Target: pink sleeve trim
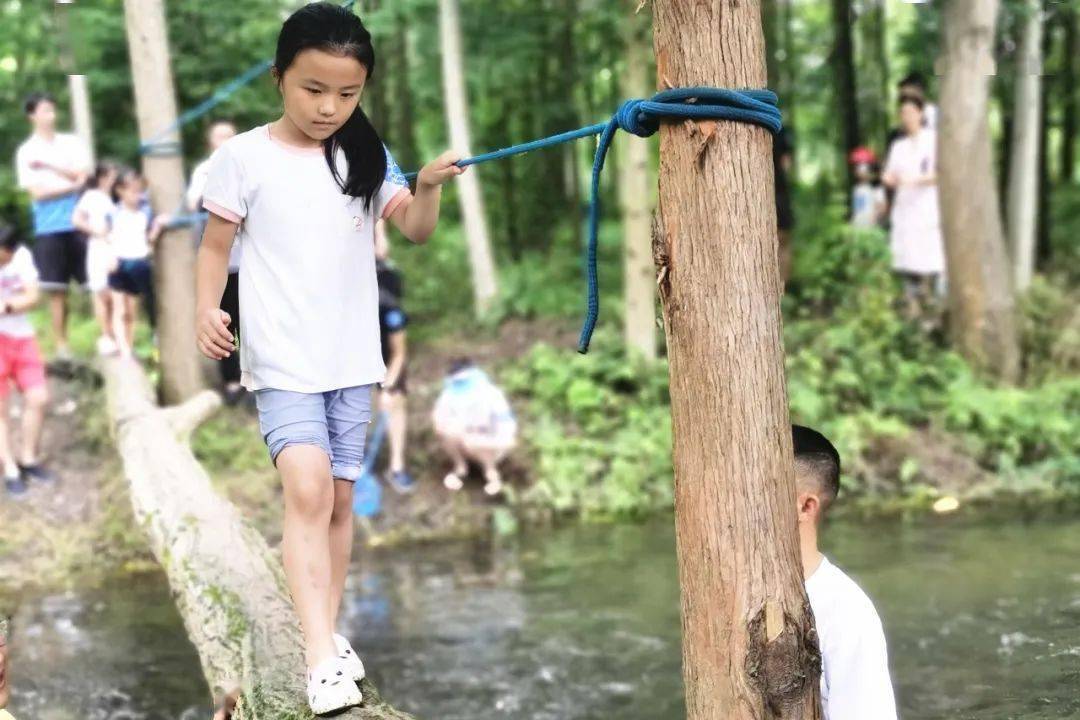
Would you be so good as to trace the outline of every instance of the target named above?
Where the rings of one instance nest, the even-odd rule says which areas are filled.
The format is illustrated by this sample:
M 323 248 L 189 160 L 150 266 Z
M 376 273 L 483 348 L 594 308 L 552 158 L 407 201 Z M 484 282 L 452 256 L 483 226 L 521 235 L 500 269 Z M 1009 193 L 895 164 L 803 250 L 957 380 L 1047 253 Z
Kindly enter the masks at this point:
M 391 199 L 386 205 L 383 210 L 381 217 L 384 220 L 390 217 L 402 203 L 408 204 L 411 201 L 412 197 L 411 191 L 406 187 L 402 187 Z
M 203 199 L 203 207 L 210 212 L 224 219 L 237 224 L 241 224 L 243 219 L 240 215 L 212 201 Z

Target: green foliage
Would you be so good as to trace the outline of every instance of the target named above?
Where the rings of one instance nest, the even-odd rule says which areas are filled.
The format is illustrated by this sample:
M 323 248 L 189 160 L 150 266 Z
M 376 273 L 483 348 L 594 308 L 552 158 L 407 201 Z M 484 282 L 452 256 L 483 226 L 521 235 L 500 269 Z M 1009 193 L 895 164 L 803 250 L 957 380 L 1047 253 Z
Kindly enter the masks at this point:
M 846 461 L 845 492 L 901 495 L 919 505 L 936 494 L 930 483 L 951 480 L 933 474 L 946 471 L 910 454 L 900 459 L 883 487 L 874 469 L 879 440 L 903 438 L 917 428 L 943 447 L 959 446 L 1006 489 L 1080 488 L 1080 377 L 1060 364 L 1063 353 L 1055 349 L 1068 335 L 1052 328 L 1075 307 L 1075 300 L 1056 285 L 1040 281 L 1029 295 L 1025 315 L 1030 386 L 996 387 L 977 377 L 960 357 L 898 313 L 902 292 L 890 270 L 886 238 L 878 231 L 855 231 L 841 222 L 835 203 L 805 216 L 795 256 L 795 278 L 784 301 L 787 378 L 792 421 L 819 427 L 835 441 Z M 537 485 L 524 500 L 560 511 L 580 510 L 586 514 L 634 514 L 671 503 L 670 416 L 665 363 L 650 368 L 618 351 L 619 339 L 607 327 L 588 356 L 542 345 L 502 375 L 509 389 L 526 402 L 525 440 L 535 456 Z
M 617 335 L 605 329 L 597 334 L 594 350 L 585 356 L 539 344 L 525 359 L 501 375 L 507 388 L 527 402 L 523 425 L 525 438 L 534 453 L 536 482 L 523 500 L 562 512 L 578 511 L 588 515 L 606 514 L 631 515 L 670 505 L 672 500 L 670 450 L 671 425 L 668 405 L 666 368 L 661 364 L 651 367 L 614 349 L 619 347 Z
M 267 454 L 266 447 L 257 432 L 251 432 L 250 418 L 242 408 L 226 408 L 198 427 L 193 434 L 191 444 L 193 453 L 211 475 L 238 475 L 243 473 L 264 471 L 267 467 Z

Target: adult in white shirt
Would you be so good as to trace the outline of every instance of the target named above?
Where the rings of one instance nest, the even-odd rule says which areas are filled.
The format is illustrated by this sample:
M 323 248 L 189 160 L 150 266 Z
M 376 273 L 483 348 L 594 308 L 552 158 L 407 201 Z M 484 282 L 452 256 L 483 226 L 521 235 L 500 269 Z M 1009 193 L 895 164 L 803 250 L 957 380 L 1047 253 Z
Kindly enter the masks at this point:
M 24 108 L 33 133 L 16 151 L 17 185 L 31 195 L 35 238 L 33 246 L 34 260 L 40 274 L 40 287 L 48 293 L 58 357 L 69 356 L 66 328 L 66 297 L 68 286 L 72 281 L 81 286 L 86 284 L 86 239 L 76 230 L 73 220 L 73 212 L 90 170 L 90 155 L 83 142 L 75 135 L 56 132 L 56 105 L 52 97 L 44 93 L 34 93 L 27 99 Z
M 932 296 L 934 285 L 945 271 L 946 261 L 940 219 L 936 173 L 936 133 L 923 125 L 923 102 L 914 96 L 900 100 L 900 119 L 904 134 L 890 146 L 883 176 L 884 184 L 896 191 L 892 205 L 890 246 L 893 269 L 904 277 L 907 286 L 911 317 L 920 316 Z
M 812 429 L 796 425 L 792 428 L 794 449 L 800 543 L 806 590 L 814 615 L 822 658 L 821 691 L 823 720 L 897 720 L 894 695 L 889 672 L 885 637 L 880 619 L 871 600 L 855 582 L 826 558 L 818 549 L 818 528 L 823 516 L 839 492 L 840 458 L 835 448 L 823 435 Z
M 203 198 L 215 152 L 238 132 L 235 125 L 229 120 L 217 120 L 210 125 L 206 134 L 208 156 L 193 169 L 186 193 L 186 200 L 189 212 L 198 212 L 202 210 Z M 233 243 L 229 256 L 227 280 L 220 307 L 231 319 L 230 330 L 236 338 L 240 336 L 239 282 L 241 243 Z M 234 353 L 220 362 L 219 367 L 223 385 L 225 401 L 229 404 L 235 404 L 244 394 L 241 378 L 240 355 Z M 201 240 L 202 228 L 201 223 L 196 229 Z

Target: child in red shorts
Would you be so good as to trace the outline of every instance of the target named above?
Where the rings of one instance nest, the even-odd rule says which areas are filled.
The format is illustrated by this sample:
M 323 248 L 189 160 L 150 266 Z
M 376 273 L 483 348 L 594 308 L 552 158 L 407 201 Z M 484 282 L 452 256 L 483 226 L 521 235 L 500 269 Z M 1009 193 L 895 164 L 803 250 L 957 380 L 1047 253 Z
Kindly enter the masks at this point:
M 29 250 L 20 245 L 12 228 L 0 224 L 0 463 L 7 491 L 14 496 L 26 492 L 27 480 L 52 481 L 55 477 L 39 463 L 38 452 L 45 410 L 48 399 L 44 365 L 36 339 L 34 329 L 25 313 L 37 303 L 40 295 L 38 273 Z M 8 418 L 10 388 L 13 383 L 24 396 L 21 443 L 18 462 L 11 442 Z

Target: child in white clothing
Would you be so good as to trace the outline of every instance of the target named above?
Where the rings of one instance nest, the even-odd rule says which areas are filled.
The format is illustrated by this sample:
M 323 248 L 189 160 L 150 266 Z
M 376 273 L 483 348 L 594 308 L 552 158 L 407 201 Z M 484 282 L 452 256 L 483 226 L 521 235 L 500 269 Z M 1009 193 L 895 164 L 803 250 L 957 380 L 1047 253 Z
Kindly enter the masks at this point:
M 88 237 L 86 264 L 87 286 L 93 297 L 94 311 L 101 333 L 97 343 L 98 352 L 102 355 L 112 355 L 119 349 L 113 329 L 113 309 L 112 294 L 108 286 L 108 275 L 115 267 L 116 260 L 109 241 L 110 227 L 110 218 L 115 208 L 111 193 L 118 173 L 117 167 L 113 162 L 103 161 L 98 164 L 75 208 L 73 215 L 73 225 Z
M 380 346 L 373 230 L 377 219 L 388 219 L 410 241 L 424 243 L 436 227 L 442 185 L 463 172 L 456 154 L 446 153 L 420 170 L 414 196 L 358 102 L 376 64 L 370 34 L 353 11 L 324 1 L 305 5 L 284 21 L 272 69 L 285 109 L 280 119 L 231 138 L 214 155 L 202 200 L 210 214 L 198 255 L 196 344 L 206 356 L 220 361 L 236 351 L 228 313 L 220 309 L 233 242 L 239 242 L 243 251 L 239 282 L 241 380 L 255 394 L 262 434 L 282 480 L 285 509 L 282 548 L 285 575 L 304 634 L 308 674 L 308 703 L 315 714 L 334 713 L 363 701 L 357 683 L 366 671 L 348 640 L 334 632 L 351 555 L 353 482 L 360 476 L 372 386 L 386 377 Z
M 145 182 L 136 170 L 126 169 L 120 172 L 114 187 L 113 195 L 117 201 L 110 219 L 110 245 L 116 259 L 107 283 L 113 292 L 113 328 L 121 356 L 131 357 L 133 352 L 135 324 L 139 297 L 143 298 L 146 311 L 153 323 L 154 306 L 150 258 L 152 245 L 162 231 L 162 222 L 152 220 L 144 201 Z

